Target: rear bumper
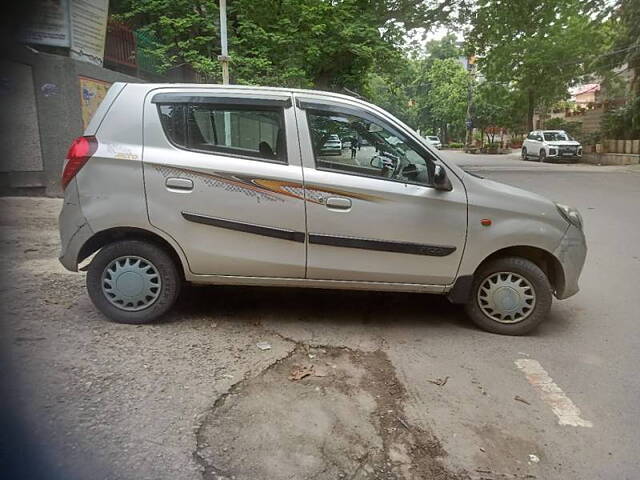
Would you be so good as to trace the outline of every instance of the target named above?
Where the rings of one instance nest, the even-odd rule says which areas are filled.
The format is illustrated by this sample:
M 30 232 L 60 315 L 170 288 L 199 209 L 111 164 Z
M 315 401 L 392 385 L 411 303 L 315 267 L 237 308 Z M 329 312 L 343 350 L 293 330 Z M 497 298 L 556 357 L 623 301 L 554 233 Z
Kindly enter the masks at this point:
M 77 263 L 78 255 L 80 250 L 87 240 L 93 236 L 93 232 L 82 212 L 78 198 L 77 183 L 75 179 L 70 182 L 65 191 L 65 196 L 63 206 L 59 216 L 59 229 L 61 244 L 61 250 L 59 258 L 62 265 L 68 270 L 73 271 L 77 271 L 78 261 Z
M 559 299 L 564 299 L 576 294 L 579 290 L 578 281 L 585 262 L 587 250 L 586 241 L 583 231 L 572 225 L 568 229 L 559 246 L 554 252 L 555 257 L 559 260 L 563 268 L 564 280 L 563 285 L 556 288 L 555 296 Z

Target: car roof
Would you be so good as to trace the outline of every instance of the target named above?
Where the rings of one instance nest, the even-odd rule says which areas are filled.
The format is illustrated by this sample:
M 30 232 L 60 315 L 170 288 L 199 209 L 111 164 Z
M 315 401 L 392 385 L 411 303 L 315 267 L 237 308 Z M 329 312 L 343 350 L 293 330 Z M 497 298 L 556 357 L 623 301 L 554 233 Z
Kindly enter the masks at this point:
M 150 90 L 165 88 L 174 88 L 179 89 L 183 88 L 196 89 L 208 89 L 224 91 L 226 90 L 233 91 L 244 90 L 248 93 L 285 93 L 289 94 L 292 93 L 318 95 L 322 95 L 359 102 L 365 104 L 379 108 L 375 105 L 368 102 L 359 97 L 322 90 L 304 89 L 277 87 L 242 85 L 231 84 L 227 85 L 198 83 L 152 83 L 130 82 L 124 82 L 128 85 L 137 85 L 146 87 Z

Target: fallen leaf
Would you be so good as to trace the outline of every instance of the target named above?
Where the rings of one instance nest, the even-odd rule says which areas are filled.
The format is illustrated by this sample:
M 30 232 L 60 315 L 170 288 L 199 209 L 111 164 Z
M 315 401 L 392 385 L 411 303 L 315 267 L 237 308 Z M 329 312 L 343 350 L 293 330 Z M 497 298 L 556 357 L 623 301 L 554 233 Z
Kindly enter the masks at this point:
M 518 395 L 517 394 L 514 398 L 514 400 L 521 402 L 527 405 L 531 405 L 530 402 L 523 398 Z
M 295 365 L 291 371 L 289 376 L 289 380 L 295 381 L 300 380 L 314 373 L 314 369 L 313 365 L 307 366 L 301 366 Z
M 450 377 L 448 376 L 443 377 L 445 378 L 438 378 L 434 380 L 428 380 L 429 382 L 434 384 L 438 386 L 444 386 L 447 382 Z

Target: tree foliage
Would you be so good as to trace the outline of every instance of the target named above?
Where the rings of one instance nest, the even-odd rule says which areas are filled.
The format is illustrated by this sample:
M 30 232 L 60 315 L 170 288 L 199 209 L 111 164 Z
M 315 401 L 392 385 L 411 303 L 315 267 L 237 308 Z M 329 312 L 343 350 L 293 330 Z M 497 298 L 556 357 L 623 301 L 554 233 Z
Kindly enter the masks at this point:
M 468 75 L 459 60 L 462 53 L 454 34 L 448 34 L 441 39 L 429 41 L 423 46 L 407 52 L 397 64 L 393 73 L 385 74 L 372 74 L 369 80 L 367 93 L 371 101 L 388 110 L 407 123 L 427 133 L 447 135 L 452 132 L 458 136 L 462 130 L 467 101 Z
M 378 71 L 393 71 L 401 52 L 404 36 L 409 30 L 446 21 L 455 9 L 465 5 L 466 0 L 427 1 L 397 0 L 347 0 L 335 1 L 313 0 L 234 0 L 228 3 L 228 30 L 232 82 L 237 83 L 307 87 L 339 90 L 344 87 L 357 90 L 364 89 L 368 75 L 374 68 Z M 149 52 L 158 58 L 166 69 L 185 63 L 210 81 L 220 81 L 220 68 L 216 57 L 220 54 L 218 2 L 214 0 L 118 0 L 112 3 L 112 13 L 158 38 L 158 47 Z
M 533 115 L 536 107 L 550 104 L 566 96 L 568 87 L 575 83 L 581 75 L 588 73 L 586 68 L 606 46 L 601 20 L 591 14 L 603 8 L 603 2 L 590 0 L 516 0 L 510 1 L 480 0 L 472 21 L 470 40 L 470 49 L 480 56 L 479 64 L 481 71 L 488 80 L 510 86 L 524 93 L 528 109 L 527 114 L 529 130 L 533 128 Z

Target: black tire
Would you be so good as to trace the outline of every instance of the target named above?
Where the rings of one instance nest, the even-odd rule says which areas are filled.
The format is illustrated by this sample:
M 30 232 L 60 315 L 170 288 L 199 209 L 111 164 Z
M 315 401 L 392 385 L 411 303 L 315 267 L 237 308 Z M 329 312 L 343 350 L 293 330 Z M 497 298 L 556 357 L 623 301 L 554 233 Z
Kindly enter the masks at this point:
M 152 322 L 163 316 L 174 304 L 178 297 L 182 284 L 182 278 L 175 262 L 165 249 L 155 244 L 139 240 L 125 240 L 110 244 L 104 247 L 96 254 L 88 268 L 86 282 L 89 295 L 93 303 L 101 313 L 110 319 L 118 323 L 131 324 L 143 324 Z M 136 311 L 126 311 L 115 306 L 107 298 L 102 287 L 102 276 L 104 271 L 114 260 L 124 256 L 137 256 L 150 261 L 157 270 L 161 280 L 160 291 L 154 302 L 144 309 Z
M 535 329 L 548 315 L 552 301 L 552 289 L 545 273 L 534 263 L 524 258 L 518 257 L 504 257 L 488 262 L 480 267 L 474 275 L 474 280 L 472 286 L 471 298 L 465 308 L 468 315 L 477 326 L 489 332 L 505 335 L 524 335 Z M 499 272 L 513 272 L 523 277 L 532 285 L 536 298 L 535 305 L 532 311 L 522 320 L 516 323 L 502 323 L 485 314 L 480 307 L 478 299 L 478 290 L 487 277 Z
M 541 149 L 539 155 L 539 161 L 542 163 L 544 163 L 546 159 L 546 153 L 544 149 Z
M 526 147 L 523 147 L 522 150 L 521 156 L 523 161 L 527 161 L 528 160 L 528 156 Z

